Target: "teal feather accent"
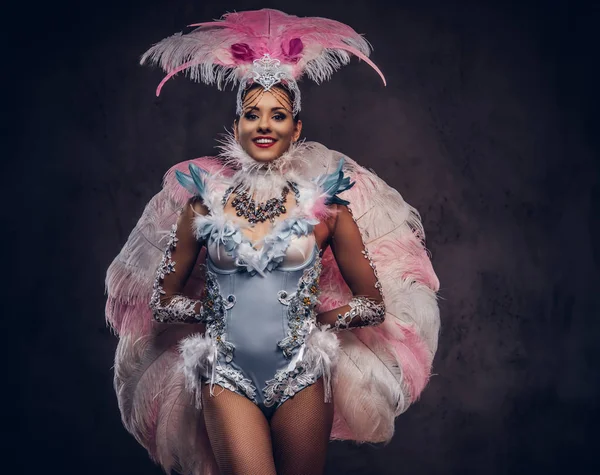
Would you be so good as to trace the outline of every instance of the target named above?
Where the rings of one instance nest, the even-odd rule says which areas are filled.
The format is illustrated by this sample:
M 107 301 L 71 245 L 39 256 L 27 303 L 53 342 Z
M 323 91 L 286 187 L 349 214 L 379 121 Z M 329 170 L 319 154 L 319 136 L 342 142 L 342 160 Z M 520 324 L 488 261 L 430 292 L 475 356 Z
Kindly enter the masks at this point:
M 350 181 L 350 178 L 344 175 L 343 168 L 345 161 L 343 156 L 339 161 L 336 171 L 330 174 L 323 175 L 318 178 L 317 182 L 321 188 L 321 189 L 327 196 L 325 202 L 326 205 L 337 204 L 348 205 L 349 201 L 342 199 L 336 195 L 353 187 L 355 183 Z
M 182 186 L 192 194 L 201 198 L 203 198 L 206 190 L 206 178 L 209 173 L 191 162 L 188 167 L 190 174 L 188 175 L 178 170 L 175 172 L 177 180 Z

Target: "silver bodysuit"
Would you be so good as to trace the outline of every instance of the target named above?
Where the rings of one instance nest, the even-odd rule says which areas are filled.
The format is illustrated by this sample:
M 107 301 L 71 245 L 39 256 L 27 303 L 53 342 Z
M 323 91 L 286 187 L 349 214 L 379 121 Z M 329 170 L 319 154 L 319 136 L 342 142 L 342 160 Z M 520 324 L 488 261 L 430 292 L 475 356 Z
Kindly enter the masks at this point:
M 315 308 L 319 291 L 318 284 L 321 267 L 319 252 L 312 232 L 309 236 L 293 237 L 280 264 L 262 275 L 248 272 L 217 243 L 208 245 L 207 268 L 207 302 L 213 300 L 222 302 L 221 317 L 208 324 L 207 331 L 211 337 L 217 341 L 218 355 L 213 382 L 248 398 L 258 405 L 266 416 L 270 417 L 276 408 L 295 393 L 316 381 L 319 375 L 302 365 L 300 353 L 304 345 L 305 336 L 315 325 Z
M 319 219 L 314 211 L 318 196 L 325 196 L 324 204 L 348 205 L 336 195 L 353 185 L 342 174 L 342 159 L 337 170 L 316 180 L 310 186 L 294 188 L 297 205 L 260 240 L 260 248 L 241 232 L 249 223 L 223 212 L 233 187 L 226 190 L 211 187 L 217 180 L 207 181 L 207 172 L 190 164 L 190 175 L 178 174 L 179 182 L 196 196 L 201 197 L 210 214 L 193 216 L 193 235 L 207 247 L 205 288 L 202 300 L 195 300 L 181 294 L 186 274 L 195 260 L 190 256 L 191 246 L 178 247 L 179 237 L 189 244 L 189 236 L 177 233 L 177 226 L 173 226 L 163 258 L 158 268 L 150 304 L 155 320 L 165 323 L 206 323 L 205 336 L 190 342 L 188 353 L 184 342 L 182 348 L 187 383 L 197 394 L 200 381 L 226 388 L 251 400 L 269 417 L 286 400 L 323 377 L 326 400 L 330 400 L 330 378 L 338 343 L 335 334 L 317 327 L 316 310 L 320 293 L 319 280 L 322 268 L 320 253 L 313 230 Z M 363 244 L 359 231 L 349 213 L 344 220 L 337 219 L 332 241 L 339 252 L 336 259 L 350 281 L 350 287 L 358 292 L 348 304 L 351 310 L 339 315 L 333 329 L 337 331 L 358 325 L 375 325 L 381 323 L 385 314 L 384 303 L 372 298 L 375 292 L 382 293 L 373 264 Z

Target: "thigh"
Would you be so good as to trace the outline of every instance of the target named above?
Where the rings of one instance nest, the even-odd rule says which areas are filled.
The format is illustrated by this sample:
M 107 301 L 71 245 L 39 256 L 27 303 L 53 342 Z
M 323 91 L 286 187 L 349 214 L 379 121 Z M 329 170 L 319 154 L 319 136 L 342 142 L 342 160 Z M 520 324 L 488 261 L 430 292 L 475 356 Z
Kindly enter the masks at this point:
M 275 475 L 275 470 L 269 425 L 262 412 L 253 402 L 242 396 L 216 385 L 211 397 L 209 386 L 205 385 L 202 390 L 202 399 L 204 418 L 209 439 L 220 471 L 222 475 Z
M 271 430 L 276 467 L 278 475 L 319 475 L 323 473 L 326 455 L 333 419 L 333 404 L 324 402 L 324 390 L 321 378 L 316 383 L 304 389 L 283 403 L 276 411 L 271 420 Z

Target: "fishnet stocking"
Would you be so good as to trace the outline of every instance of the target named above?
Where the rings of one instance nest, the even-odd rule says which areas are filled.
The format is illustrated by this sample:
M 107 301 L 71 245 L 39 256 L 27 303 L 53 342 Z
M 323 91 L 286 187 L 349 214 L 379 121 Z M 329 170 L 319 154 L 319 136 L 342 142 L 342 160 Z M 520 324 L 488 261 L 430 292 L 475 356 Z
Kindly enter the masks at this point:
M 204 419 L 210 441 L 221 475 L 276 475 L 273 457 L 269 425 L 262 412 L 254 403 L 242 396 L 218 386 L 214 386 L 214 396 L 210 396 L 209 386 L 205 385 L 202 390 Z
M 321 378 L 316 383 L 304 389 L 285 402 L 276 411 L 271 420 L 271 433 L 273 441 L 273 449 L 278 475 L 321 475 L 324 469 L 328 442 L 331 430 L 333 417 L 333 404 L 324 402 L 324 390 Z

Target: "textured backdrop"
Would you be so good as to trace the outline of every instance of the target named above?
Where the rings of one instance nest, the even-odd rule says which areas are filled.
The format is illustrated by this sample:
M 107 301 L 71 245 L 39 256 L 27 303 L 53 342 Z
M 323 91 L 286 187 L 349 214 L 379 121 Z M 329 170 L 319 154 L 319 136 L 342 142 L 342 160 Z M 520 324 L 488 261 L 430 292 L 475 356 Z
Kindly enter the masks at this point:
M 39 473 L 55 469 L 64 474 L 160 474 L 143 450 L 122 428 L 112 386 L 112 360 L 117 340 L 104 325 L 104 274 L 150 197 L 159 190 L 162 174 L 178 161 L 214 153 L 215 137 L 233 122 L 234 94 L 177 78 L 166 85 L 159 100 L 153 95 L 162 73 L 136 64 L 146 47 L 190 23 L 216 18 L 226 11 L 274 7 L 296 15 L 331 17 L 351 25 L 376 47 L 372 57 L 389 80 L 386 89 L 367 65 L 354 61 L 322 86 L 302 82 L 304 136 L 342 152 L 378 173 L 421 212 L 435 269 L 441 281 L 440 299 L 442 330 L 432 378 L 420 401 L 398 420 L 395 439 L 385 447 L 331 444 L 327 474 L 442 474 L 599 473 L 594 432 L 600 420 L 597 341 L 599 336 L 600 184 L 594 101 L 598 74 L 594 71 L 596 8 L 572 2 L 510 5 L 504 2 L 399 1 L 394 7 L 382 1 L 214 2 L 152 1 L 58 3 L 37 7 L 24 3 L 4 19 L 9 32 L 5 73 L 15 84 L 4 88 L 9 144 L 3 163 L 7 245 L 5 332 L 17 346 L 6 366 L 20 370 L 5 383 L 12 402 L 4 408 L 16 428 L 11 437 L 16 448 L 7 458 L 20 469 L 6 473 Z

